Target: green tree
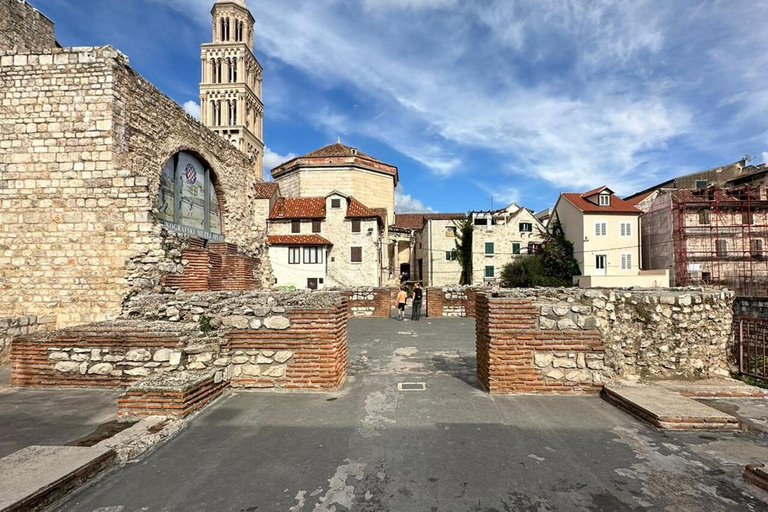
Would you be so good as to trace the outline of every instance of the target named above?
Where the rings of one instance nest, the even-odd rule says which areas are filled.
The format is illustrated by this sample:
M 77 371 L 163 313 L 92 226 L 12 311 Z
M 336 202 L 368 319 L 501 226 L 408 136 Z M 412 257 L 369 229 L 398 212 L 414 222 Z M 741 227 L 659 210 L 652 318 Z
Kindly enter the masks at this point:
M 558 219 L 554 219 L 548 233 L 543 233 L 544 240 L 540 253 L 521 258 L 503 268 L 500 278 L 501 286 L 507 288 L 532 287 L 540 286 L 547 287 L 573 286 L 572 278 L 580 273 L 578 263 L 573 255 L 574 250 L 573 244 L 566 239 L 561 225 Z
M 454 221 L 454 224 L 457 228 L 455 253 L 462 270 L 459 284 L 464 285 L 472 285 L 472 254 L 473 232 L 474 228 L 470 214 L 468 217 L 460 221 Z

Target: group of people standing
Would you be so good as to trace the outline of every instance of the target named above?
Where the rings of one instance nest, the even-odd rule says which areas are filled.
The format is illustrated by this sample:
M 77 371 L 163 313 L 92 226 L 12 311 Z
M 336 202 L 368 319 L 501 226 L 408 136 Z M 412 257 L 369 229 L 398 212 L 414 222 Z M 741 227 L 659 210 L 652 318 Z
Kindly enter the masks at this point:
M 419 321 L 421 316 L 422 303 L 423 299 L 423 290 L 419 282 L 414 285 L 412 296 L 412 309 L 411 320 L 415 321 Z M 398 320 L 404 320 L 407 300 L 409 296 L 408 289 L 407 287 L 403 286 L 397 296 Z

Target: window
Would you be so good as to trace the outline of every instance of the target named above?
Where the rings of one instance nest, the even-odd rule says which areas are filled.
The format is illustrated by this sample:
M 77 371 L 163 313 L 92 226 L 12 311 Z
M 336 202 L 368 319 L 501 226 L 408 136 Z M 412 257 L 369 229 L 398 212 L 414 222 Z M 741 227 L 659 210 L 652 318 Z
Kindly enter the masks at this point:
M 528 233 L 532 232 L 533 228 L 533 224 L 529 222 L 522 222 L 520 223 L 519 224 L 519 231 L 521 232 Z
M 360 233 L 361 231 L 361 220 L 359 219 L 353 219 L 352 222 L 352 232 L 355 233 Z
M 607 223 L 603 222 L 597 222 L 594 224 L 595 228 L 595 236 L 607 236 Z
M 320 233 L 321 231 L 321 221 L 319 220 L 313 220 L 312 223 L 312 233 Z
M 446 261 L 457 261 L 457 256 L 456 251 L 446 251 L 445 255 L 446 257 Z
M 488 255 L 493 255 L 495 252 L 495 244 L 492 242 L 486 242 L 485 245 L 485 254 Z
M 331 208 L 334 209 L 339 209 L 341 206 L 341 200 L 339 199 L 331 199 Z
M 621 269 L 624 270 L 632 270 L 632 255 L 633 254 L 630 253 L 626 254 L 622 254 L 621 257 Z
M 323 263 L 323 248 L 319 247 L 304 247 L 304 264 L 319 264 Z
M 720 239 L 716 241 L 716 256 L 719 257 L 726 257 L 728 254 L 727 240 L 724 240 Z
M 754 216 L 753 212 L 743 212 L 742 215 L 742 223 L 751 225 L 754 224 Z
M 758 258 L 758 259 L 763 257 L 763 239 L 751 239 L 750 242 L 750 253 L 753 258 Z
M 289 264 L 299 264 L 300 262 L 301 251 L 300 247 L 289 247 Z
M 457 228 L 454 226 L 447 226 L 445 230 L 445 237 L 451 238 L 455 238 L 457 234 Z
M 474 220 L 474 225 L 479 226 L 486 226 L 487 224 L 487 219 L 485 218 L 476 217 Z
M 159 221 L 171 231 L 177 232 L 219 242 L 224 241 L 222 234 L 222 219 L 219 198 L 214 186 L 212 171 L 191 153 L 182 152 L 177 154 L 166 163 L 160 177 L 160 188 L 156 202 L 156 214 Z
M 515 241 L 512 245 L 512 254 L 515 255 L 519 255 L 521 252 L 521 244 L 516 242 Z
M 362 261 L 362 247 L 352 247 L 351 250 L 351 262 L 354 263 L 361 263 Z
M 540 243 L 530 242 L 528 245 L 527 250 L 528 248 L 528 254 L 539 254 L 541 253 L 543 249 L 543 245 Z
M 301 221 L 291 221 L 291 231 L 294 235 L 295 234 L 301 233 Z
M 310 290 L 317 290 L 319 282 L 318 283 L 318 278 L 308 278 L 307 281 L 307 288 Z
M 709 184 L 707 180 L 696 180 L 695 183 L 695 187 L 696 189 L 700 189 L 708 187 Z
M 610 206 L 610 195 L 608 194 L 600 194 L 599 197 L 599 206 Z
M 622 222 L 621 224 L 620 222 L 620 235 L 623 237 L 628 237 L 632 236 L 632 224 L 630 223 L 626 223 Z
M 709 225 L 710 223 L 710 211 L 706 209 L 699 211 L 699 219 L 698 221 L 700 225 Z
M 493 279 L 495 276 L 495 267 L 493 266 L 486 266 L 485 269 L 485 278 L 489 279 Z

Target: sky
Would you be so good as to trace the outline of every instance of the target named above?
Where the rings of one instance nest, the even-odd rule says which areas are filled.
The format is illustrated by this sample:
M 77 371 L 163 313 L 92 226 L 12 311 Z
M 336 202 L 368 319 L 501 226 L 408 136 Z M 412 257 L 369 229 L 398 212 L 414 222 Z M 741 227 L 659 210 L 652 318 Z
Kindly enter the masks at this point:
M 537 211 L 554 205 L 560 191 L 585 191 L 605 184 L 624 196 L 675 176 L 732 163 L 749 153 L 759 164 L 768 158 L 768 35 L 761 26 L 768 17 L 768 2 L 751 0 L 268 0 L 246 0 L 256 20 L 255 52 L 264 69 L 266 168 L 340 140 L 399 168 L 401 183 L 397 191 L 397 211 L 461 212 L 501 207 L 513 202 Z M 29 0 L 56 23 L 57 38 L 63 46 L 113 45 L 128 56 L 133 67 L 190 112 L 199 112 L 200 44 L 212 40 L 210 10 L 214 0 Z

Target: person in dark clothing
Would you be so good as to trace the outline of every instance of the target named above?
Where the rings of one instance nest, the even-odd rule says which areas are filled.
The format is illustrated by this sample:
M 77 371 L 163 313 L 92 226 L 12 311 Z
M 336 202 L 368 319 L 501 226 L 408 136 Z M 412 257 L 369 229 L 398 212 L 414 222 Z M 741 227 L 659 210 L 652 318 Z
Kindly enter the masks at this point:
M 413 293 L 412 310 L 412 320 L 416 321 L 420 320 L 422 304 L 423 292 L 420 284 L 416 283 L 414 287 Z

